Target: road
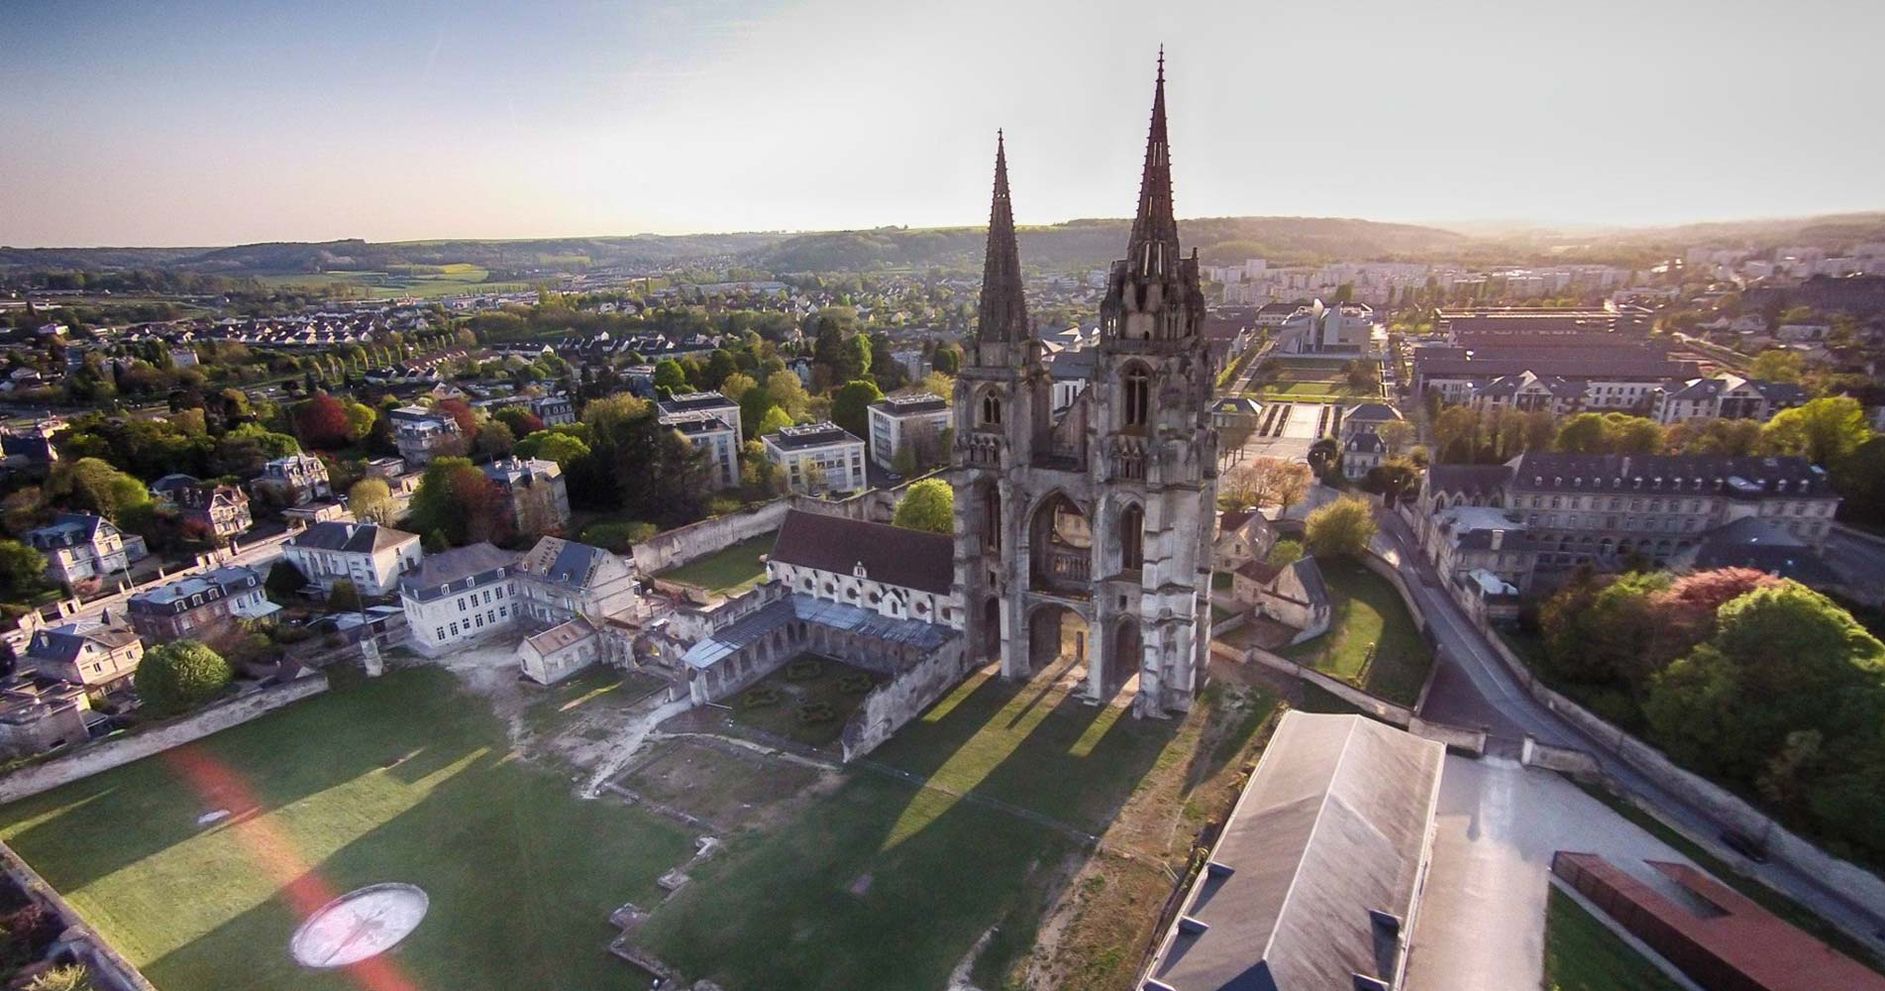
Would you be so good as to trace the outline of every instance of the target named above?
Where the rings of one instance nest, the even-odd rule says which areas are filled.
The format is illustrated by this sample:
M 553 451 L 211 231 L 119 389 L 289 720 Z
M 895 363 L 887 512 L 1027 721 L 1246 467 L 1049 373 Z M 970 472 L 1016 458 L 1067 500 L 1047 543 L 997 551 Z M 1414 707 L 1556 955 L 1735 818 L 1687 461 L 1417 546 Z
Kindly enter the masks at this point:
M 1548 745 L 1579 749 L 1599 757 L 1605 771 L 1623 791 L 1692 837 L 1715 838 L 1726 826 L 1653 783 L 1615 755 L 1611 747 L 1570 724 L 1533 698 L 1518 682 L 1481 633 L 1443 588 L 1431 565 L 1417 551 L 1417 541 L 1405 521 L 1392 512 L 1382 512 L 1378 546 L 1390 552 L 1439 645 L 1435 664 L 1440 665 L 1423 715 L 1471 726 L 1486 726 L 1494 737 L 1517 731 Z M 1871 946 L 1875 952 L 1885 953 L 1885 921 L 1814 877 L 1777 862 L 1758 865 L 1723 848 L 1719 842 L 1709 842 L 1712 853 L 1788 895 Z
M 1885 541 L 1856 533 L 1835 525 L 1828 535 L 1821 556 L 1844 580 L 1849 590 L 1867 604 L 1877 606 L 1885 596 Z

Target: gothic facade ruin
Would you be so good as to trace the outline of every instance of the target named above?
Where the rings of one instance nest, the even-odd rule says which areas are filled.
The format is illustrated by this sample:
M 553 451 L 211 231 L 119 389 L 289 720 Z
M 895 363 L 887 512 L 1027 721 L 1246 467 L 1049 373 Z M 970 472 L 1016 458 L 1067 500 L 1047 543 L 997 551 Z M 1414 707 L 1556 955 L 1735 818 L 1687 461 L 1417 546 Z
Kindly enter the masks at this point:
M 1092 384 L 1057 414 L 1041 345 L 1028 321 L 1003 142 L 998 138 L 994 192 L 978 324 L 956 384 L 954 466 L 956 501 L 955 597 L 963 604 L 968 647 L 979 660 L 999 660 L 1004 677 L 1030 678 L 1058 660 L 1070 660 L 1088 698 L 1108 700 L 1136 682 L 1135 711 L 1156 716 L 1188 709 L 1207 661 L 1211 622 L 1209 602 L 1217 456 L 1209 409 L 1214 373 L 1202 332 L 1205 307 L 1196 255 L 1181 252 L 1173 207 L 1161 55 L 1136 217 L 1124 258 L 1113 263 L 1102 308 Z

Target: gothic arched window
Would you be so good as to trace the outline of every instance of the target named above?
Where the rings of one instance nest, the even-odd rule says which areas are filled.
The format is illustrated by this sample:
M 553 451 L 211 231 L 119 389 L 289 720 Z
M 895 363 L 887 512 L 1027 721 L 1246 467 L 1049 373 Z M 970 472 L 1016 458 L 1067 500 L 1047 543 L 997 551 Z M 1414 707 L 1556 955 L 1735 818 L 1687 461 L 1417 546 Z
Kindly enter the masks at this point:
M 1143 540 L 1144 518 L 1143 511 L 1137 504 L 1127 506 L 1120 516 L 1118 542 L 1120 549 L 1121 569 L 1125 571 L 1136 571 L 1143 567 Z
M 991 391 L 984 394 L 981 405 L 980 416 L 980 426 L 999 426 L 1002 422 L 1002 400 L 995 392 Z
M 1124 425 L 1128 427 L 1141 427 L 1147 423 L 1149 418 L 1149 397 L 1150 375 L 1144 367 L 1133 366 L 1128 368 L 1123 377 Z

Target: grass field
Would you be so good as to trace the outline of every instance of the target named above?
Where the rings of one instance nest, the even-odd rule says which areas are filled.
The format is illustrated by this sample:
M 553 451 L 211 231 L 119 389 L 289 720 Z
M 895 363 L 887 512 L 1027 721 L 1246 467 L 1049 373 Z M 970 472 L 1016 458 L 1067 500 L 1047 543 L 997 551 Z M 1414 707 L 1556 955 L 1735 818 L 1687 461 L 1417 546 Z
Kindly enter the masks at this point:
M 776 532 L 769 532 L 728 547 L 723 550 L 661 573 L 658 577 L 670 581 L 694 585 L 716 593 L 731 596 L 746 591 L 764 579 L 765 569 L 760 557 L 770 553 L 776 538 Z
M 258 280 L 266 285 L 286 288 L 318 289 L 330 287 L 349 287 L 364 290 L 367 295 L 383 298 L 410 296 L 434 298 L 474 291 L 513 292 L 528 289 L 528 284 L 517 282 L 487 282 L 490 273 L 485 269 L 468 263 L 454 263 L 427 267 L 423 274 L 400 271 L 332 271 L 317 273 L 299 273 L 257 276 Z
M 1030 946 L 1052 878 L 1083 845 L 1055 822 L 1095 834 L 1161 758 L 1177 724 L 1134 721 L 1116 707 L 1088 707 L 1045 685 L 1004 683 L 981 674 L 969 679 L 874 754 L 872 761 L 926 779 L 926 787 L 870 768 L 851 771 L 834 794 L 809 805 L 775 829 L 735 836 L 727 853 L 694 869 L 694 881 L 654 914 L 636 938 L 692 979 L 703 975 L 732 988 L 780 990 L 865 987 L 887 991 L 936 989 L 987 929 L 999 924 L 1002 938 L 979 958 L 976 975 L 995 979 Z
M 1415 702 L 1432 663 L 1432 652 L 1423 641 L 1402 600 L 1388 582 L 1355 561 L 1320 559 L 1319 564 L 1331 596 L 1332 614 L 1330 630 L 1322 636 L 1282 650 L 1282 655 L 1342 680 L 1349 681 L 1382 698 L 1405 705 Z M 1368 659 L 1371 647 L 1375 649 L 1372 663 Z
M 572 798 L 568 780 L 510 757 L 505 730 L 482 699 L 461 692 L 451 674 L 420 668 L 324 695 L 194 744 L 0 809 L 0 834 L 164 991 L 261 991 L 276 988 L 352 991 L 362 986 L 356 973 L 304 971 L 289 961 L 285 945 L 300 916 L 291 906 L 383 880 L 416 883 L 430 894 L 430 915 L 389 961 L 411 987 L 460 991 L 629 987 L 631 970 L 605 953 L 607 913 L 627 900 L 648 904 L 657 895 L 654 879 L 692 854 L 690 833 L 630 806 Z M 221 807 L 237 814 L 224 824 L 200 828 L 196 816 Z
M 1545 929 L 1544 968 L 1544 991 L 1678 991 L 1679 986 L 1569 896 L 1554 887 L 1549 891 Z

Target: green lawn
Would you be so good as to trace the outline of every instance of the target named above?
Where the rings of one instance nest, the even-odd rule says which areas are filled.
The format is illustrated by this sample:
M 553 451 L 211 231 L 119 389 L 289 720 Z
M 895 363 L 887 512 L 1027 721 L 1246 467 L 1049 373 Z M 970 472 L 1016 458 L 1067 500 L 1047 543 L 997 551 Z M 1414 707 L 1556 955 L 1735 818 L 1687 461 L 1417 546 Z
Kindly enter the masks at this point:
M 1543 989 L 1550 991 L 1677 991 L 1678 985 L 1569 896 L 1554 887 L 1549 891 L 1545 933 Z
M 776 538 L 776 531 L 766 533 L 733 545 L 720 551 L 661 573 L 657 577 L 675 582 L 690 584 L 728 596 L 736 595 L 751 588 L 764 579 L 765 569 L 760 557 L 770 553 Z
M 1332 602 L 1331 628 L 1324 635 L 1281 651 L 1283 656 L 1359 686 L 1380 697 L 1406 706 L 1415 702 L 1432 663 L 1432 655 L 1395 590 L 1387 581 L 1356 562 L 1344 559 L 1318 559 L 1318 564 L 1327 583 Z M 1374 655 L 1372 663 L 1368 659 L 1372 647 Z
M 199 742 L 0 809 L 0 838 L 16 849 L 164 991 L 261 991 L 278 988 L 353 991 L 363 986 L 357 974 L 303 971 L 289 960 L 285 946 L 300 918 L 290 901 L 315 902 L 372 882 L 399 881 L 420 885 L 431 897 L 428 918 L 389 961 L 410 988 L 592 990 L 635 986 L 630 968 L 606 954 L 607 914 L 626 900 L 648 905 L 658 897 L 653 879 L 692 855 L 691 833 L 618 802 L 576 800 L 566 779 L 511 757 L 504 728 L 481 699 L 462 693 L 451 674 L 418 668 L 324 695 Z M 228 823 L 198 828 L 197 815 L 221 807 L 237 813 Z
M 695 881 L 656 912 L 638 936 L 655 954 L 693 979 L 705 976 L 730 988 L 775 991 L 839 988 L 923 991 L 943 987 L 951 970 L 990 926 L 1001 926 L 1000 938 L 979 958 L 974 972 L 981 986 L 996 986 L 1007 966 L 1030 949 L 1052 876 L 1082 844 L 1029 813 L 1098 833 L 1136 785 L 1157 767 L 1183 773 L 1185 753 L 1167 747 L 1177 723 L 1137 721 L 1116 707 L 1088 707 L 1036 683 L 1012 684 L 977 676 L 960 686 L 873 755 L 872 760 L 928 779 L 929 788 L 870 769 L 851 769 L 839 789 L 771 830 L 737 835 L 726 852 L 693 871 Z M 965 793 L 1004 804 L 963 799 Z
M 833 660 L 806 655 L 773 672 L 732 700 L 735 721 L 812 747 L 831 748 L 865 695 L 884 678 Z M 823 707 L 823 715 L 808 720 L 799 714 L 807 706 Z
M 385 298 L 409 296 L 434 298 L 474 291 L 499 292 L 523 291 L 528 284 L 517 282 L 488 282 L 489 271 L 469 263 L 452 263 L 435 267 L 442 270 L 436 273 L 413 274 L 411 269 L 387 271 L 349 271 L 339 270 L 315 273 L 268 274 L 257 276 L 258 281 L 269 286 L 298 289 L 355 288 L 364 290 L 367 295 Z

